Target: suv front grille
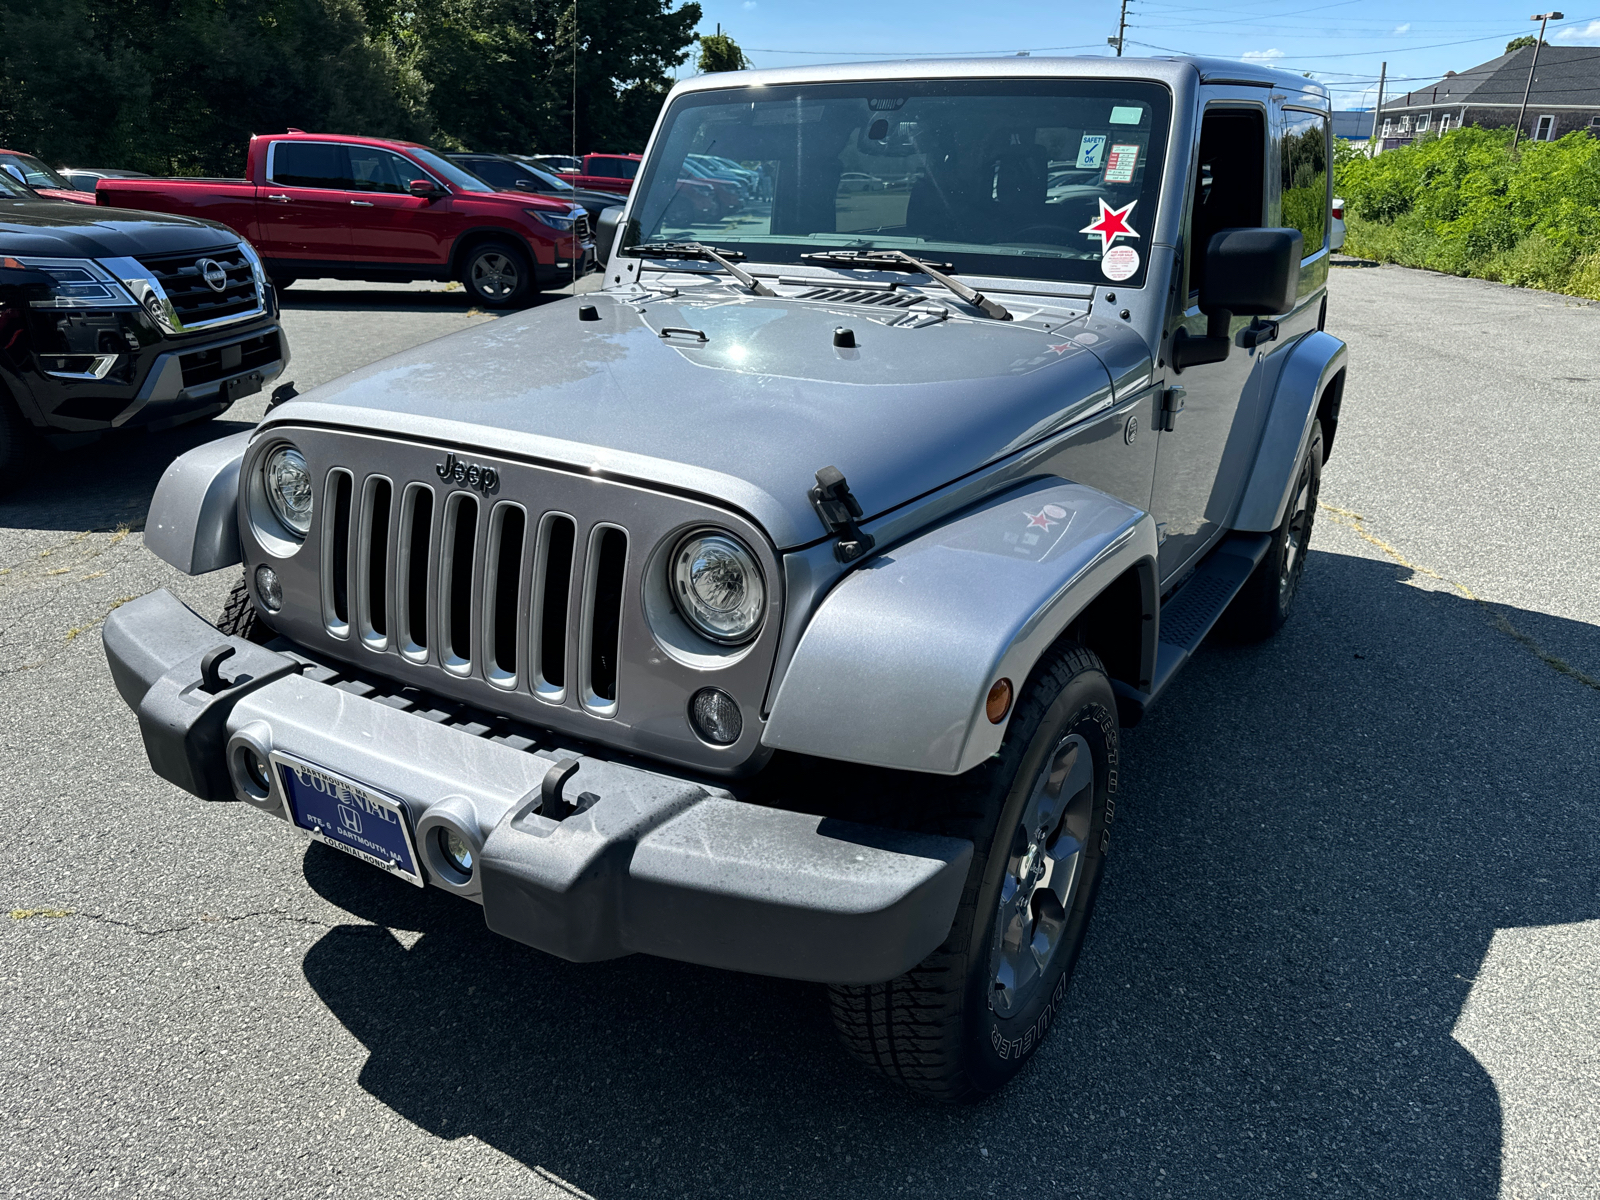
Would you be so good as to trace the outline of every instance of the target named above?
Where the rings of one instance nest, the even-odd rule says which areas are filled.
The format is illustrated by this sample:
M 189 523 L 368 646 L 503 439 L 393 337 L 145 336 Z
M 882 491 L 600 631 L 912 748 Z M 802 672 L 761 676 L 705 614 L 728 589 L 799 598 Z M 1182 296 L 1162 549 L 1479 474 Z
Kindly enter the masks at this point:
M 215 381 L 231 375 L 265 366 L 278 360 L 281 352 L 278 331 L 274 331 L 248 338 L 234 344 L 181 355 L 179 359 L 184 387 L 191 388 Z
M 256 312 L 261 307 L 250 262 L 235 246 L 231 249 L 199 253 L 192 252 L 142 257 L 138 260 L 155 278 L 168 298 L 177 317 L 185 327 Z M 225 271 L 226 283 L 221 291 L 214 290 L 206 281 L 200 263 L 208 260 L 217 263 Z
M 574 223 L 574 234 L 578 241 L 588 241 L 591 237 L 591 222 L 586 210 L 582 215 L 577 216 Z
M 548 702 L 563 703 L 573 683 L 582 709 L 601 717 L 616 711 L 623 582 L 628 552 L 628 532 L 617 524 L 596 524 L 585 544 L 579 546 L 573 517 L 557 512 L 531 513 L 519 503 L 455 489 L 440 495 L 430 483 L 410 483 L 397 492 L 390 479 L 375 474 L 358 481 L 350 470 L 335 468 L 326 480 L 321 593 L 324 628 L 335 638 L 355 638 L 376 652 L 394 649 L 413 663 L 436 665 L 457 678 L 480 678 L 505 691 L 529 692 Z M 575 578 L 580 611 L 570 612 Z

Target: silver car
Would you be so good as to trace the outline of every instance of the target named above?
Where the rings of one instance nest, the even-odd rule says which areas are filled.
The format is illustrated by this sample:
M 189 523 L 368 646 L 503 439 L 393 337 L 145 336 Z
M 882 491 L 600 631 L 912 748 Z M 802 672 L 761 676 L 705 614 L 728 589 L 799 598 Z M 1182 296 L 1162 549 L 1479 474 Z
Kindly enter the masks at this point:
M 1214 627 L 1242 640 L 1270 637 L 1292 612 L 1344 387 L 1346 347 L 1325 331 L 1330 218 L 1328 94 L 1314 80 L 1231 61 L 1033 57 L 716 73 L 679 83 L 668 99 L 621 220 L 603 220 L 605 288 L 428 343 L 277 405 L 255 430 L 196 449 L 171 464 L 152 503 L 145 544 L 185 573 L 244 568 L 228 607 L 213 624 L 160 590 L 114 611 L 104 633 L 111 669 L 159 774 L 204 800 L 237 800 L 410 885 L 439 887 L 481 907 L 489 929 L 573 961 L 640 953 L 827 984 L 844 1041 L 870 1066 L 929 1096 L 966 1102 L 998 1090 L 1028 1061 L 1059 1014 L 1107 861 L 1121 778 L 1120 730 L 1139 721 Z M 672 224 L 684 159 L 713 149 L 758 174 L 771 201 L 694 232 Z

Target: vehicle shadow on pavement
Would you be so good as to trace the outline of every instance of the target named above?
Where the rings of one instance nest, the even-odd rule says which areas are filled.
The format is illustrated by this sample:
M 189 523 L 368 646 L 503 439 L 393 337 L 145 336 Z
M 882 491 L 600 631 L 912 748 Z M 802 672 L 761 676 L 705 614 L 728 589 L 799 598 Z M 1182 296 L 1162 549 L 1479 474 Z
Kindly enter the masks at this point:
M 201 444 L 252 429 L 254 422 L 212 418 L 160 432 L 114 431 L 87 445 L 64 451 L 40 450 L 30 479 L 13 493 L 0 498 L 0 526 L 44 530 L 112 530 L 124 525 L 142 529 L 157 482 L 174 458 Z
M 1501 630 L 1479 603 L 1414 586 L 1390 563 L 1314 550 L 1296 617 L 1273 643 L 1208 647 L 1141 727 L 1129 732 L 1107 883 L 1063 1016 L 1033 1063 L 1005 1094 L 973 1109 L 943 1109 L 900 1094 L 848 1060 L 830 1030 L 822 988 L 640 958 L 571 965 L 488 934 L 476 908 L 439 892 L 411 890 L 325 848 L 310 847 L 304 872 L 320 895 L 365 921 L 332 929 L 305 956 L 305 976 L 331 1011 L 371 1052 L 359 1083 L 393 1111 L 443 1139 L 470 1135 L 591 1195 L 960 1194 L 1154 1196 L 1397 1195 L 1477 1200 L 1498 1194 L 1503 1129 L 1496 1083 L 1451 1035 L 1496 929 L 1599 917 L 1600 843 L 1592 801 L 1574 782 L 1594 778 L 1600 693 L 1557 672 Z M 1563 637 L 1600 662 L 1600 628 L 1564 621 Z

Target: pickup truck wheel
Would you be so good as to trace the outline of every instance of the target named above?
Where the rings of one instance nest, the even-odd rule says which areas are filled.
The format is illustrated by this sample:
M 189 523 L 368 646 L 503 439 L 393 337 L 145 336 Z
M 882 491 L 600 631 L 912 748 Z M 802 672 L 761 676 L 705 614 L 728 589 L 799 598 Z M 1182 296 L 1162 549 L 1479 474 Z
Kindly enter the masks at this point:
M 1220 624 L 1225 636 L 1237 642 L 1258 642 L 1273 636 L 1287 622 L 1302 578 L 1317 508 L 1324 444 L 1320 420 L 1313 423 L 1312 434 L 1298 467 L 1287 510 L 1268 552 L 1224 614 Z
M 510 307 L 526 303 L 537 291 L 531 264 L 523 252 L 508 242 L 487 242 L 470 250 L 466 257 L 463 272 L 463 284 L 481 304 L 495 307 Z
M 867 1065 L 915 1091 L 945 1101 L 969 1104 L 997 1091 L 1023 1068 L 1057 1016 L 1088 925 L 1105 858 L 1119 748 L 1115 696 L 1100 660 L 1087 649 L 1070 645 L 1047 653 L 1021 695 L 999 754 L 957 781 L 957 814 L 937 831 L 973 839 L 976 850 L 960 907 L 946 941 L 917 967 L 883 984 L 831 986 L 831 1013 L 847 1047 Z
M 221 633 L 263 645 L 278 636 L 262 620 L 249 592 L 245 578 L 241 577 L 230 593 L 215 625 Z

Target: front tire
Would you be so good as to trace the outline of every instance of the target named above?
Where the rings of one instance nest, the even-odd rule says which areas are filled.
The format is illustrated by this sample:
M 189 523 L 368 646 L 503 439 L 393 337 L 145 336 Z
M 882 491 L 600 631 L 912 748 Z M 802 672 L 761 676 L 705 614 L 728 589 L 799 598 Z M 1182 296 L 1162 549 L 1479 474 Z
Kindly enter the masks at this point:
M 478 303 L 490 307 L 516 307 L 526 304 L 537 292 L 532 263 L 524 252 L 509 242 L 491 241 L 468 250 L 463 267 L 463 284 Z
M 278 635 L 265 624 L 249 592 L 246 580 L 242 575 L 228 596 L 216 624 L 217 629 L 224 634 L 236 637 L 259 644 L 270 642 Z
M 939 831 L 972 838 L 976 851 L 954 924 L 945 942 L 917 967 L 883 984 L 831 986 L 832 1016 L 848 1048 L 867 1065 L 918 1093 L 949 1102 L 970 1103 L 996 1092 L 1013 1078 L 1035 1053 L 1059 1011 L 1091 917 L 1108 845 L 1119 749 L 1115 696 L 1100 660 L 1081 646 L 1065 646 L 1047 653 L 1022 693 L 1000 753 L 956 782 L 958 814 Z
M 1309 442 L 1295 471 L 1295 482 L 1283 520 L 1274 534 L 1269 551 L 1225 611 L 1220 623 L 1224 636 L 1236 642 L 1261 642 L 1276 634 L 1288 620 L 1302 579 L 1319 496 L 1324 443 L 1320 420 L 1314 422 Z

